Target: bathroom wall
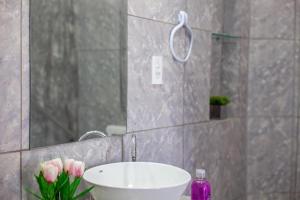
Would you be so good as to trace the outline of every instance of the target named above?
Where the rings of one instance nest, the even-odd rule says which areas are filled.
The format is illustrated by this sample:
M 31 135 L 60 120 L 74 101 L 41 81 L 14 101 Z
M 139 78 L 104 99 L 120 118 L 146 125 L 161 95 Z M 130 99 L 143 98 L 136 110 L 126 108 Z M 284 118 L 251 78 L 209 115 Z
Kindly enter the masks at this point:
M 32 150 L 28 150 L 29 144 L 28 126 L 29 80 L 28 39 L 28 0 L 0 0 L 0 72 L 0 153 L 0 198 L 5 199 L 30 199 L 23 189 L 33 184 L 32 174 L 38 168 L 38 162 L 58 156 L 66 157 L 70 156 L 86 161 L 88 167 L 106 163 L 130 160 L 130 139 L 132 134 L 137 134 L 137 161 L 152 161 L 172 164 L 183 168 L 194 174 L 196 168 L 206 168 L 208 177 L 212 182 L 214 190 L 214 199 L 224 199 L 228 200 L 245 199 L 246 195 L 246 105 L 247 99 L 245 94 L 247 87 L 247 67 L 248 44 L 246 26 L 242 21 L 247 21 L 248 1 L 232 1 L 229 12 L 224 12 L 225 4 L 220 0 L 176 0 L 171 1 L 167 0 L 153 1 L 128 0 L 128 79 L 127 118 L 128 134 L 123 137 L 108 138 Z M 231 18 L 234 22 L 228 20 L 234 34 L 244 36 L 242 48 L 235 51 L 242 56 L 237 62 L 242 66 L 243 72 L 236 83 L 242 85 L 243 90 L 239 91 L 242 104 L 241 115 L 221 121 L 209 121 L 210 72 L 212 44 L 211 33 L 223 31 L 223 19 Z M 187 65 L 174 62 L 170 54 L 168 46 L 168 37 L 171 29 L 176 23 L 176 15 L 179 10 L 187 10 L 190 16 L 190 20 L 195 36 L 195 43 L 192 56 Z M 151 85 L 151 58 L 154 54 L 163 56 L 164 84 L 155 86 Z M 181 54 L 185 53 L 183 48 L 188 44 L 184 37 L 185 32 L 181 32 L 177 37 L 175 46 Z
M 29 53 L 29 46 L 28 42 L 29 36 L 29 0 L 0 0 L 0 36 L 1 40 L 0 47 L 0 95 L 0 164 L 0 198 L 16 200 L 25 199 L 31 199 L 24 190 L 25 187 L 30 187 L 34 182 L 32 174 L 38 169 L 38 162 L 59 156 L 66 157 L 73 157 L 85 161 L 88 167 L 106 163 L 122 161 L 122 137 L 116 137 L 87 141 L 83 143 L 75 143 L 31 150 L 29 150 Z
M 280 1 L 272 0 L 251 0 L 251 9 L 250 43 L 249 58 L 248 107 L 247 155 L 247 164 L 248 168 L 247 177 L 247 188 L 248 200 L 257 199 L 298 199 L 299 183 L 296 179 L 299 166 L 297 163 L 298 152 L 297 139 L 298 135 L 297 130 L 298 106 L 296 102 L 299 101 L 297 94 L 299 90 L 298 82 L 299 61 L 295 59 L 299 53 L 298 49 L 299 9 L 299 1 L 291 0 Z
M 230 11 L 224 12 L 225 6 L 228 2 L 203 0 L 149 1 L 129 0 L 128 12 L 128 122 L 127 122 L 129 134 L 124 137 L 123 142 L 124 147 L 123 160 L 130 160 L 130 141 L 132 133 L 137 135 L 137 161 L 151 161 L 167 163 L 182 167 L 190 172 L 194 177 L 196 168 L 206 168 L 214 189 L 213 199 L 246 199 L 246 119 L 248 56 L 248 34 L 245 30 L 249 26 L 248 1 L 230 1 L 233 5 L 229 6 Z M 209 121 L 209 103 L 212 43 L 211 36 L 212 32 L 223 32 L 223 18 L 231 22 L 232 29 L 230 33 L 242 37 L 241 48 L 234 48 L 227 53 L 233 67 L 227 70 L 233 72 L 237 69 L 241 70 L 236 78 L 235 73 L 230 73 L 235 81 L 231 86 L 232 91 L 236 88 L 242 88 L 235 91 L 241 100 L 239 114 L 230 119 L 219 121 Z M 168 41 L 169 33 L 176 23 L 177 10 L 187 10 L 189 14 L 189 19 L 195 35 L 195 43 L 190 60 L 185 64 L 174 62 L 169 52 Z M 156 86 L 151 85 L 151 56 L 163 56 L 164 62 L 164 84 Z M 181 46 L 188 46 L 187 41 L 181 41 L 183 33 L 178 34 L 176 48 L 179 52 Z M 233 60 L 237 54 L 239 59 Z M 248 20 L 248 24 L 241 23 Z

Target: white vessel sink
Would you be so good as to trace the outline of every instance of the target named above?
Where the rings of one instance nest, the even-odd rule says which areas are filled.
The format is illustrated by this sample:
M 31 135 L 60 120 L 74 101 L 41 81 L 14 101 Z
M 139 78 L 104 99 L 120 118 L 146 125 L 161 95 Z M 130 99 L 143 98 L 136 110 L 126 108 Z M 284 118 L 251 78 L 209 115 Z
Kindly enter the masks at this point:
M 86 182 L 91 185 L 96 186 L 91 192 L 95 200 L 179 200 L 184 192 L 191 179 L 190 174 L 184 170 L 173 166 L 163 164 L 142 162 L 127 162 L 123 163 L 119 163 L 109 164 L 92 168 L 86 171 L 83 177 Z

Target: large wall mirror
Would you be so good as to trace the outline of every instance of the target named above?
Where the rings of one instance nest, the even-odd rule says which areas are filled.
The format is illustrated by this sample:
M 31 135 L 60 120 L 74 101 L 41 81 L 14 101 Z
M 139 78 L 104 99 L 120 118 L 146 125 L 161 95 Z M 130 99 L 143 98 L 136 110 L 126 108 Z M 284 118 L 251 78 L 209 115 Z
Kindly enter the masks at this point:
M 78 141 L 85 134 L 92 131 L 101 133 L 107 136 L 126 133 L 127 77 L 127 2 L 123 0 L 30 0 L 30 71 L 31 75 L 30 110 L 30 147 L 34 148 Z

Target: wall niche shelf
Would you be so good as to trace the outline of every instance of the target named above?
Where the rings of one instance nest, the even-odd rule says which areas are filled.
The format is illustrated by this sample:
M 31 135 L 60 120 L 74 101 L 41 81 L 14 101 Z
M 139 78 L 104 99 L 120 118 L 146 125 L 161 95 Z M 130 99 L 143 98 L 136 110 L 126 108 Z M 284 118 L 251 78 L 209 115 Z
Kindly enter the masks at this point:
M 225 39 L 239 39 L 242 37 L 238 36 L 232 35 L 225 33 L 212 33 L 212 37 L 216 39 L 216 40 Z

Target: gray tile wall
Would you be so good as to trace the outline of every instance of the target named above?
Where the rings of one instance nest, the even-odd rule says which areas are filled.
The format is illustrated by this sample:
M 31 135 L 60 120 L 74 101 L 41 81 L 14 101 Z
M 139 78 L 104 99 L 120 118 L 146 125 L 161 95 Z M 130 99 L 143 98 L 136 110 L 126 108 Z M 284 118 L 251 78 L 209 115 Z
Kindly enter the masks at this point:
M 28 0 L 0 0 L 0 34 L 1 44 L 0 53 L 1 85 L 0 89 L 2 96 L 9 99 L 0 99 L 1 104 L 0 109 L 0 162 L 5 164 L 0 165 L 0 196 L 4 199 L 30 199 L 23 189 L 33 184 L 32 176 L 39 162 L 45 160 L 59 156 L 81 159 L 87 162 L 88 167 L 111 162 L 129 161 L 130 144 L 131 134 L 137 134 L 137 161 L 151 161 L 171 164 L 184 168 L 194 174 L 196 168 L 206 168 L 213 187 L 214 200 L 222 199 L 226 200 L 245 199 L 246 193 L 246 109 L 241 116 L 223 121 L 209 121 L 208 103 L 210 91 L 211 36 L 212 31 L 223 31 L 223 0 L 210 0 L 178 0 L 174 1 L 164 0 L 157 1 L 147 0 L 143 1 L 129 0 L 128 11 L 128 132 L 123 138 L 117 137 L 56 146 L 45 148 L 29 150 L 28 118 L 29 86 L 28 33 Z M 185 65 L 177 63 L 172 59 L 168 47 L 168 38 L 170 30 L 176 24 L 178 10 L 188 10 L 191 22 L 196 38 L 191 60 Z M 162 55 L 164 60 L 164 84 L 160 86 L 151 86 L 151 59 L 152 55 Z M 243 78 L 247 77 L 247 38 L 245 40 L 242 66 Z M 186 46 L 185 33 L 181 32 L 177 37 L 176 49 L 181 50 Z M 244 34 L 243 22 L 230 24 L 235 27 L 237 35 Z M 239 78 L 240 83 L 244 89 L 240 91 L 246 93 L 247 85 L 245 79 Z M 229 16 L 237 21 L 240 17 L 239 13 Z
M 282 200 L 291 199 L 298 199 L 299 185 L 299 181 L 296 180 L 299 175 L 297 161 L 299 157 L 298 144 L 298 116 L 299 88 L 298 81 L 299 65 L 297 47 L 299 36 L 299 0 L 293 0 L 277 1 L 275 0 L 250 0 L 251 8 L 250 38 L 249 47 L 248 105 L 247 157 L 247 188 L 248 200 L 257 199 L 278 199 Z
M 185 168 L 194 176 L 196 168 L 207 168 L 208 178 L 212 181 L 215 199 L 227 199 L 225 200 L 246 199 L 246 101 L 242 104 L 244 109 L 240 109 L 243 113 L 234 118 L 223 121 L 209 121 L 210 71 L 212 47 L 211 35 L 212 31 L 222 31 L 223 1 L 188 0 L 186 6 L 184 1 L 156 1 L 129 1 L 128 35 L 128 66 L 129 70 L 128 77 L 129 84 L 128 91 L 128 129 L 130 133 L 123 138 L 124 149 L 123 154 L 123 160 L 130 160 L 130 143 L 133 133 L 137 138 L 137 160 L 159 162 L 171 164 Z M 186 7 L 188 11 L 195 36 L 195 43 L 190 60 L 184 65 L 174 62 L 169 52 L 168 41 L 169 32 L 176 22 L 176 13 Z M 246 38 L 242 46 L 234 53 L 242 55 L 237 65 L 241 65 L 238 71 L 243 76 L 237 77 L 234 73 L 232 78 L 237 78 L 235 86 L 239 84 L 244 85 L 239 93 L 245 96 L 247 92 L 247 84 L 248 42 Z M 164 63 L 164 84 L 159 86 L 151 86 L 151 56 L 163 55 Z M 188 44 L 183 41 L 184 33 L 177 34 L 178 39 L 177 48 Z M 237 30 L 242 29 L 239 24 L 235 24 Z M 166 12 L 159 12 L 162 7 L 166 8 Z
M 0 88 L 1 97 L 0 98 L 1 103 L 0 106 L 0 130 L 1 134 L 0 139 L 0 152 L 13 151 L 20 149 L 21 143 L 20 139 L 21 127 L 21 116 L 20 112 L 21 106 L 21 73 L 20 69 L 21 61 L 20 49 L 21 41 L 20 37 L 21 31 L 20 32 L 21 6 L 20 1 L 16 0 L 4 1 L 3 6 L 1 6 L 0 17 L 1 21 L 0 30 L 0 36 L 1 40 L 0 49 L 0 68 L 1 72 L 0 77 L 0 85 L 5 87 Z
M 199 168 L 203 168 L 207 169 L 207 173 L 212 185 L 213 191 L 213 199 L 245 199 L 246 190 L 245 183 L 246 178 L 245 151 L 243 144 L 245 143 L 245 132 L 242 128 L 240 119 L 232 119 L 234 120 L 214 121 L 208 123 L 188 125 L 184 126 L 184 168 L 193 175 L 195 175 L 195 169 Z

